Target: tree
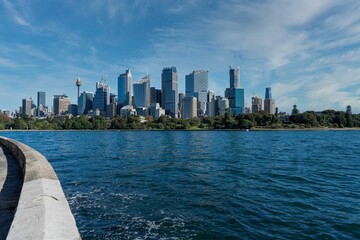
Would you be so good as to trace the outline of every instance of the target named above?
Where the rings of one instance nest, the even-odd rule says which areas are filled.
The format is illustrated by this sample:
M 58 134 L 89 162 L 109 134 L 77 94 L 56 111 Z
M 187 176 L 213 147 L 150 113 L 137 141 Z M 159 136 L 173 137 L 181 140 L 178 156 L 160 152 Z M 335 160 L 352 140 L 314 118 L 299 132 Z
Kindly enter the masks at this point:
M 292 115 L 294 115 L 299 114 L 299 110 L 297 109 L 297 105 L 293 105 Z

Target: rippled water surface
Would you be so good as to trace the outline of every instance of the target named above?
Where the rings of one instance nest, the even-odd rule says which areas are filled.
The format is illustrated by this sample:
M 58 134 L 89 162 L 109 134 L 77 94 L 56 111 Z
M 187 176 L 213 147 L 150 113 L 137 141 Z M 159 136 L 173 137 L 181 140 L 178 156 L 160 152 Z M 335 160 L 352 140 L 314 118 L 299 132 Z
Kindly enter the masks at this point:
M 260 132 L 220 131 L 126 131 L 115 132 L 105 131 L 85 131 L 83 132 L 1 132 L 0 135 L 12 138 L 26 143 L 46 156 L 58 174 L 83 239 L 351 239 L 360 239 L 360 131 L 280 131 Z

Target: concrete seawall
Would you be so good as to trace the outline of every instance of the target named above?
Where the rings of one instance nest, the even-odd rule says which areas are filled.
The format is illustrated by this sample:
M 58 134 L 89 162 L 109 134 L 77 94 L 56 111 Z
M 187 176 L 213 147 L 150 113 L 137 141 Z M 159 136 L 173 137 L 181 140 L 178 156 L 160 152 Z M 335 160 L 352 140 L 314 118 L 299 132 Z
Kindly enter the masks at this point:
M 57 176 L 47 159 L 41 154 L 25 144 L 19 142 L 8 138 L 0 137 L 0 144 L 4 146 L 8 149 L 18 162 L 22 170 L 24 176 L 24 180 L 16 212 L 8 234 L 7 239 L 11 240 L 24 239 L 81 239 L 75 221 L 68 204 Z

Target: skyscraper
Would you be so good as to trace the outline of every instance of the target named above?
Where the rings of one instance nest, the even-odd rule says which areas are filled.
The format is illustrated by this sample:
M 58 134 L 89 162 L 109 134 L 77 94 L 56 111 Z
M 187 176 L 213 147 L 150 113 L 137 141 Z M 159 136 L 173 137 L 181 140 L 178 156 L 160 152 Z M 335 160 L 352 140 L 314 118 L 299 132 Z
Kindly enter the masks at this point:
M 267 87 L 265 91 L 264 107 L 264 111 L 269 114 L 275 114 L 275 101 L 276 100 L 272 99 L 271 87 Z
M 125 73 L 119 75 L 118 80 L 118 103 L 123 106 L 132 104 L 131 100 L 132 96 L 131 89 L 131 77 L 132 79 L 131 73 L 129 68 Z
M 37 94 L 37 116 L 42 116 L 44 115 L 44 111 L 46 100 L 46 93 L 44 92 L 38 91 Z
M 78 102 L 78 114 L 81 115 L 85 115 L 92 109 L 93 105 L 93 94 L 92 92 L 84 91 L 80 96 Z
M 176 118 L 178 117 L 178 79 L 176 67 L 172 66 L 174 67 L 168 67 L 163 69 L 162 72 L 162 106 L 165 110 L 167 115 L 169 115 Z
M 54 115 L 59 115 L 63 114 L 68 113 L 69 110 L 70 100 L 66 94 L 62 94 L 64 95 L 54 95 L 53 98 L 53 111 Z
M 40 108 L 41 106 L 43 107 L 47 106 L 45 105 L 46 101 L 46 93 L 44 92 L 38 91 L 37 94 L 37 107 Z
M 229 73 L 230 79 L 230 88 L 240 88 L 240 70 L 239 68 L 235 69 L 231 68 L 231 65 L 230 67 Z
M 150 87 L 150 104 L 154 103 L 158 103 L 161 104 L 161 90 L 159 89 L 154 88 L 156 87 Z
M 252 97 L 252 113 L 256 113 L 257 112 L 262 111 L 262 98 L 257 96 L 253 96 L 255 97 Z
M 28 115 L 26 116 L 31 117 L 32 113 L 31 114 L 32 106 L 32 99 L 30 98 L 28 99 L 23 99 L 22 102 L 22 113 L 21 111 L 22 116 Z
M 245 112 L 245 98 L 244 89 L 240 88 L 240 69 L 232 69 L 231 66 L 229 71 L 230 79 L 230 88 L 226 88 L 225 93 L 225 97 L 228 99 L 229 103 L 230 113 L 233 115 L 237 115 L 241 114 Z
M 183 102 L 183 98 L 185 97 L 185 94 L 183 93 L 179 93 L 178 96 L 179 96 L 178 99 L 178 105 L 179 113 L 182 114 L 182 111 L 183 107 L 182 109 L 183 105 L 182 106 Z
M 189 97 L 191 96 L 196 97 L 199 104 L 198 112 L 199 114 L 197 115 L 204 115 L 206 110 L 207 95 L 208 87 L 208 71 L 204 70 L 194 70 L 193 72 L 185 76 L 186 83 L 185 81 L 186 96 Z
M 215 95 L 214 91 L 208 91 L 207 100 L 207 105 L 206 114 L 211 117 L 215 117 Z
M 107 105 L 111 104 L 110 103 L 110 88 L 107 84 L 106 81 L 96 82 L 96 91 L 93 100 L 93 110 L 96 111 L 97 109 L 99 110 L 101 115 L 105 116 L 107 111 Z
M 136 107 L 149 107 L 150 105 L 150 75 L 148 75 L 146 76 L 140 80 L 139 80 L 134 84 L 133 85 L 134 97 L 134 101 L 133 105 Z

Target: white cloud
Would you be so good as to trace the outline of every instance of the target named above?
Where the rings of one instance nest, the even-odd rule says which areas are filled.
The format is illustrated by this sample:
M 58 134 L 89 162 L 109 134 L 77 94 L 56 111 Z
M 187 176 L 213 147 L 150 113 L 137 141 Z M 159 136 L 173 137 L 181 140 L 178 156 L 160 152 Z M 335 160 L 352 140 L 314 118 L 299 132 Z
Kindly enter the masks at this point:
M 3 0 L 3 3 L 5 7 L 8 11 L 8 12 L 15 22 L 20 25 L 26 27 L 32 27 L 30 23 L 26 19 L 23 12 L 19 11 L 12 3 L 7 0 Z

